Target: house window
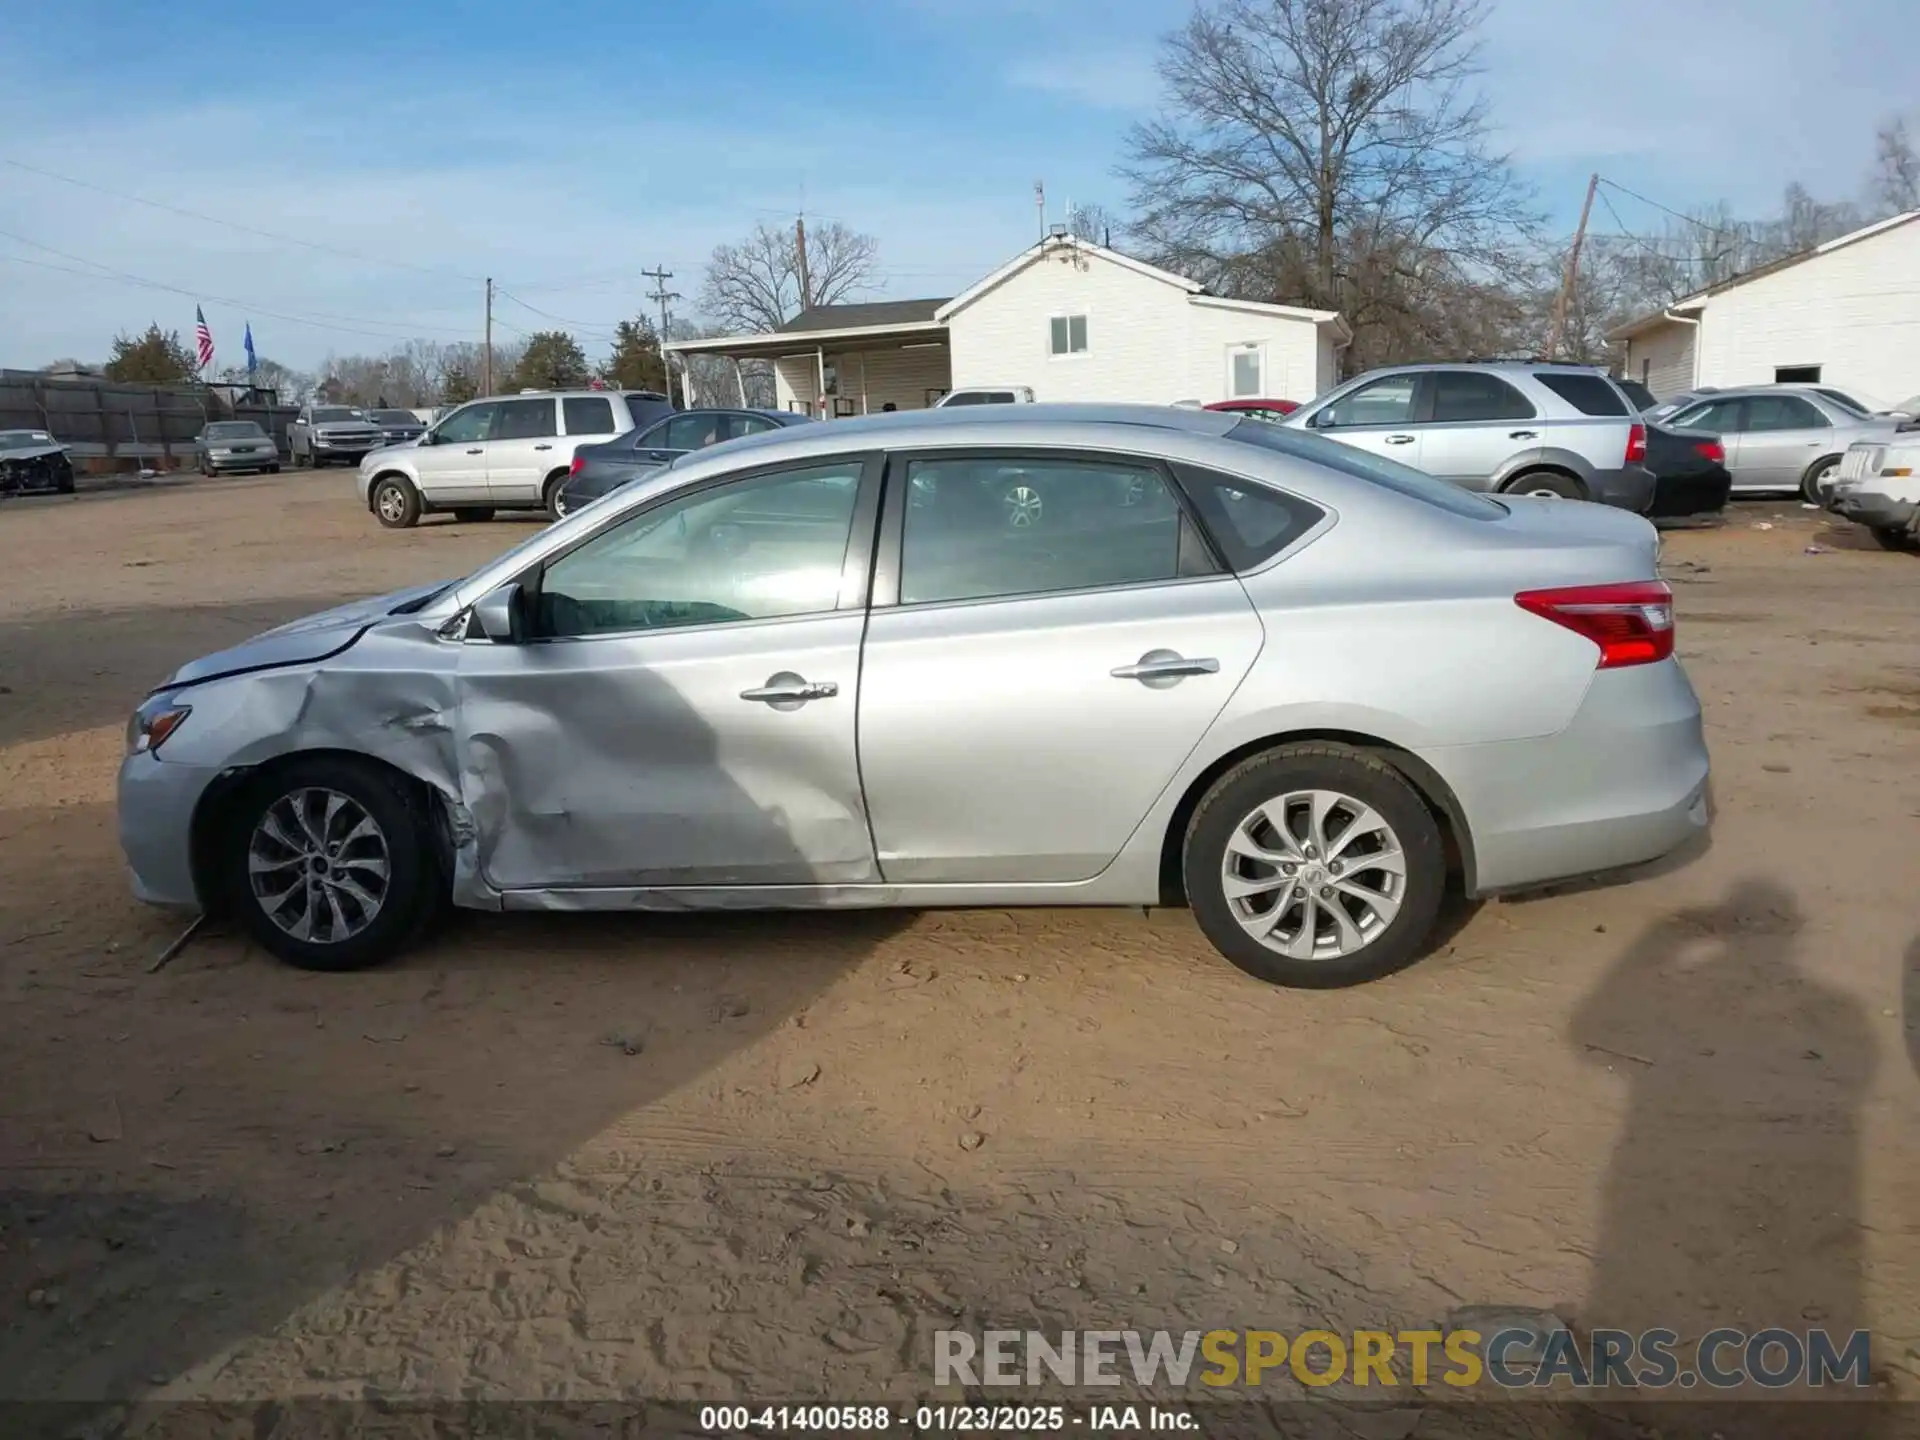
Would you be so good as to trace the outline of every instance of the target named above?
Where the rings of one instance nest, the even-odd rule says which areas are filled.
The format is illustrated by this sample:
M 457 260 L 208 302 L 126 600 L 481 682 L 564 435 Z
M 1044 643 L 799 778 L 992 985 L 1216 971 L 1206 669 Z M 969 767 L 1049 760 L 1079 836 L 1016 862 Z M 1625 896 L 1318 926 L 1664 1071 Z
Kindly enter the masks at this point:
M 1775 367 L 1775 383 L 1816 384 L 1822 379 L 1822 368 L 1819 364 L 1808 366 Z
M 1085 315 L 1053 316 L 1050 321 L 1050 353 L 1055 356 L 1077 355 L 1088 353 L 1088 321 Z
M 1229 384 L 1230 398 L 1237 399 L 1259 398 L 1264 395 L 1264 349 L 1257 345 L 1246 345 L 1233 348 L 1229 353 Z

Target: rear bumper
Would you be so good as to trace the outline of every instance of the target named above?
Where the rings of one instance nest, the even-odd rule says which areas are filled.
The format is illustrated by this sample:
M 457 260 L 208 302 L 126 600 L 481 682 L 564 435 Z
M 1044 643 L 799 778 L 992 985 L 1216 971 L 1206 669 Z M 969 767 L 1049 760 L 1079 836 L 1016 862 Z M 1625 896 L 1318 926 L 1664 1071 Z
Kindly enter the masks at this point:
M 1877 529 L 1912 527 L 1920 507 L 1916 502 L 1877 491 L 1852 489 L 1829 494 L 1826 507 L 1837 516 Z
M 1552 736 L 1482 745 L 1440 748 L 1419 752 L 1452 787 L 1472 837 L 1476 894 L 1518 889 L 1615 870 L 1660 858 L 1704 833 L 1711 822 L 1707 797 L 1709 762 L 1698 699 L 1678 662 L 1599 672 L 1569 726 Z
M 1597 502 L 1643 514 L 1647 512 L 1654 499 L 1658 482 L 1652 472 L 1640 466 L 1630 465 L 1614 470 L 1595 470 L 1588 481 L 1591 498 Z
M 1657 477 L 1653 503 L 1645 513 L 1650 518 L 1675 518 L 1720 512 L 1725 506 L 1731 494 L 1731 475 L 1723 469 L 1716 468 L 1705 472 L 1680 476 L 1662 475 Z

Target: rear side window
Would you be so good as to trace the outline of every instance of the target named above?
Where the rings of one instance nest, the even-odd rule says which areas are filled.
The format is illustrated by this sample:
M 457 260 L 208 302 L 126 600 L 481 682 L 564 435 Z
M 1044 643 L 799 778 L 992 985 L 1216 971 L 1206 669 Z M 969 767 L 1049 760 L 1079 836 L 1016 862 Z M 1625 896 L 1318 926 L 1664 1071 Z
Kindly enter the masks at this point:
M 1175 466 L 1176 475 L 1228 567 L 1239 573 L 1258 567 L 1306 533 L 1324 517 L 1326 511 L 1302 498 L 1220 473 L 1186 465 Z
M 1627 416 L 1630 412 L 1627 402 L 1608 380 L 1598 374 L 1566 372 L 1535 372 L 1534 379 L 1586 416 Z
M 1432 377 L 1433 391 L 1432 418 L 1435 422 L 1483 421 L 1534 418 L 1537 412 L 1529 401 L 1503 379 L 1488 373 L 1472 371 L 1438 371 Z
M 1227 432 L 1227 437 L 1355 478 L 1464 518 L 1491 521 L 1504 518 L 1509 512 L 1498 503 L 1398 463 L 1326 438 L 1254 420 L 1242 420 Z
M 497 440 L 532 439 L 555 436 L 555 402 L 550 398 L 517 399 L 498 402 L 497 414 L 490 439 Z
M 571 397 L 563 400 L 563 416 L 566 432 L 569 436 L 613 434 L 615 430 L 611 400 L 605 397 Z

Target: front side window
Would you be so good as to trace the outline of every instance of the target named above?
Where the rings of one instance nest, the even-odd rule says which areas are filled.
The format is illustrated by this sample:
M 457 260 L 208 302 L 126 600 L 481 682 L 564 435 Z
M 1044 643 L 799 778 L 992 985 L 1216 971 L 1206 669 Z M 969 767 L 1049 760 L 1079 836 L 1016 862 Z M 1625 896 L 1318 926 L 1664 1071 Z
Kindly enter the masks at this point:
M 1050 320 L 1050 351 L 1055 356 L 1086 354 L 1088 348 L 1088 317 L 1084 315 L 1056 316 Z
M 862 466 L 852 459 L 730 482 L 664 502 L 604 532 L 549 566 L 539 582 L 537 632 L 547 637 L 574 637 L 796 616 L 830 611 L 836 608 Z
M 1316 416 L 1316 428 L 1328 428 L 1375 425 L 1404 425 L 1412 422 L 1417 377 L 1413 373 L 1388 376 L 1361 386 L 1335 401 Z
M 446 418 L 435 430 L 435 439 L 441 443 L 478 443 L 487 440 L 490 436 L 499 402 L 485 402 L 464 407 Z
M 762 417 L 745 415 L 736 415 L 729 418 L 727 439 L 739 438 L 749 435 L 765 433 L 776 428 L 775 423 Z
M 665 428 L 666 438 L 663 448 L 679 451 L 694 451 L 718 443 L 724 438 L 723 429 L 724 416 L 709 413 L 680 415 L 668 422 Z
M 563 400 L 563 416 L 566 432 L 569 436 L 614 434 L 616 429 L 611 400 L 606 397 L 570 397 Z
M 904 518 L 900 597 L 903 604 L 963 601 L 1162 582 L 1214 571 L 1215 564 L 1157 469 L 1127 461 L 985 458 L 912 460 L 906 467 L 907 506 Z
M 1498 376 L 1477 371 L 1442 371 L 1434 373 L 1432 419 L 1436 422 L 1461 422 L 1532 419 L 1536 414 L 1534 407 L 1512 386 Z
M 498 440 L 536 439 L 554 437 L 557 433 L 555 422 L 555 401 L 549 398 L 507 400 L 498 402 L 498 412 L 490 439 Z
M 1747 431 L 1758 432 L 1830 428 L 1830 422 L 1811 402 L 1794 395 L 1756 395 L 1747 397 Z

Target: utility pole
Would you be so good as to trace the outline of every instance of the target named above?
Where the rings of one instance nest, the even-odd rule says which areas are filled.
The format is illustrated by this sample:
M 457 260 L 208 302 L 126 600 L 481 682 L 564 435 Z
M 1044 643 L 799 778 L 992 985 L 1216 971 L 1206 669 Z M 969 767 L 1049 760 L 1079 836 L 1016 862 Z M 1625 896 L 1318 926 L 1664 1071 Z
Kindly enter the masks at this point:
M 1048 234 L 1046 219 L 1045 193 L 1043 181 L 1037 179 L 1034 183 L 1034 191 L 1040 238 L 1044 243 Z
M 487 276 L 485 284 L 485 314 L 485 337 L 481 362 L 481 395 L 491 395 L 493 391 L 493 357 L 492 344 L 493 322 L 493 281 Z
M 1546 358 L 1550 360 L 1558 357 L 1568 312 L 1576 285 L 1580 258 L 1592 206 L 1600 179 L 1595 172 L 1591 177 L 1565 271 L 1562 289 L 1556 303 Z
M 655 287 L 647 297 L 659 303 L 660 311 L 659 340 L 668 396 L 671 401 L 672 383 L 671 365 L 664 347 L 667 339 L 668 317 L 668 302 L 681 297 L 679 293 L 667 290 L 665 282 L 673 277 L 673 272 L 667 270 L 661 265 L 652 270 L 642 270 L 642 275 L 655 281 Z M 691 403 L 683 379 L 682 394 L 685 401 Z
M 804 214 L 796 217 L 796 234 L 797 264 L 800 293 L 800 311 L 803 313 L 813 305 L 804 221 Z

